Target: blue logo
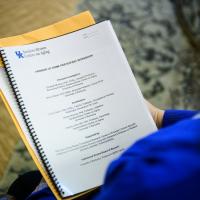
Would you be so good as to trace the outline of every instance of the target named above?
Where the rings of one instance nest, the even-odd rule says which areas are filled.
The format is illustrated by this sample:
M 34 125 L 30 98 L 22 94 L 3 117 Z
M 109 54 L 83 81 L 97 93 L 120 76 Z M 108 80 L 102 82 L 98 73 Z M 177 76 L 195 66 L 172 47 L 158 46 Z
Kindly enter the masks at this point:
M 16 56 L 20 59 L 20 58 L 24 58 L 24 56 L 22 52 L 20 51 L 15 51 Z

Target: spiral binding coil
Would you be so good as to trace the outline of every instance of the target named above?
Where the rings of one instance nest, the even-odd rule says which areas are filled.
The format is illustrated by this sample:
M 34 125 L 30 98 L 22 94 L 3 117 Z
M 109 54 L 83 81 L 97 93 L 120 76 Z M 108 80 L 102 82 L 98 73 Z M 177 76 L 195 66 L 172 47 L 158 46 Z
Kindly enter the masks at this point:
M 0 53 L 4 64 L 6 73 L 8 77 L 10 85 L 12 89 L 18 105 L 20 111 L 27 127 L 33 142 L 36 149 L 48 175 L 52 181 L 52 182 L 54 186 L 57 190 L 60 195 L 63 196 L 65 193 L 60 184 L 50 164 L 46 155 L 38 138 L 34 128 L 32 124 L 27 111 L 22 97 L 19 90 L 16 82 L 10 65 L 7 59 L 4 49 L 0 49 Z

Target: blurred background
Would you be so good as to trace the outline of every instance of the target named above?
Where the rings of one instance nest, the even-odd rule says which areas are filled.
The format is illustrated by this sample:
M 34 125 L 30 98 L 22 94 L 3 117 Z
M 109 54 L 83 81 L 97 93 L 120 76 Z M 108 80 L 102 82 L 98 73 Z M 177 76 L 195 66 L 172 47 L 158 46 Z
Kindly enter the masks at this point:
M 107 19 L 111 20 L 134 73 L 145 98 L 149 100 L 155 105 L 164 109 L 170 108 L 185 109 L 200 109 L 200 27 L 200 0 L 100 0 L 33 0 L 0 0 L 0 38 L 21 34 L 59 21 L 85 10 L 90 10 L 97 22 Z M 20 139 L 9 115 L 0 98 L 0 156 L 1 160 L 0 165 L 0 195 L 4 193 L 12 181 L 19 175 L 36 168 Z

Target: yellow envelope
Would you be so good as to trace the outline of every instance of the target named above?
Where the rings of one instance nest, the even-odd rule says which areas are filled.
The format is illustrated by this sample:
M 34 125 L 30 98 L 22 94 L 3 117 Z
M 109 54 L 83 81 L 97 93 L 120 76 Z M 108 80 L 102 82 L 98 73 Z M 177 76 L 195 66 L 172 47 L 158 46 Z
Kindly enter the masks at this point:
M 91 25 L 95 24 L 95 22 L 90 12 L 86 11 L 77 15 L 56 23 L 49 26 L 44 27 L 31 32 L 16 36 L 0 39 L 0 47 L 2 47 L 20 45 L 28 44 L 48 39 L 62 35 L 68 33 L 87 27 Z M 38 159 L 27 140 L 24 133 L 23 132 L 8 102 L 2 91 L 0 89 L 0 95 L 18 131 L 24 143 L 35 163 L 38 168 L 43 176 L 48 185 L 54 194 L 57 200 L 61 200 L 62 199 L 59 195 L 58 191 L 57 190 L 44 169 L 41 165 Z M 3 63 L 0 59 L 0 67 L 3 67 Z

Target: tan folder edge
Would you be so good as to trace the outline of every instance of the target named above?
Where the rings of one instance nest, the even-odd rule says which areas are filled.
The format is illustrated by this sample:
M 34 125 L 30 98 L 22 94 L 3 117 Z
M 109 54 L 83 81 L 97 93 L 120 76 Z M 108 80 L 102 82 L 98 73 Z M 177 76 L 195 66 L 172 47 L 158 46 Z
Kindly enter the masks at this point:
M 55 37 L 68 33 L 87 27 L 91 25 L 96 24 L 95 23 L 94 19 L 89 11 L 87 11 L 74 16 L 54 24 L 38 29 L 34 31 L 17 36 L 16 36 L 0 39 L 0 47 L 2 47 L 20 45 L 28 44 Z M 25 136 L 14 113 L 9 105 L 9 104 L 4 95 L 2 90 L 0 88 L 0 95 L 18 131 L 20 136 L 22 139 L 31 156 L 42 175 L 45 180 L 53 193 L 55 196 L 57 200 L 62 200 L 56 188 L 55 187 L 44 169 L 41 165 L 36 155 L 32 149 Z M 0 59 L 0 67 L 3 67 L 3 63 Z M 83 195 L 84 193 L 81 194 L 76 196 L 77 197 Z M 72 199 L 75 197 L 70 198 Z
M 86 11 L 79 14 L 66 19 L 56 23 L 27 33 L 21 35 L 4 38 L 0 39 L 0 47 L 23 45 L 32 43 L 48 39 L 55 37 L 81 29 L 89 26 L 95 24 L 94 18 L 93 17 L 89 11 Z M 3 64 L 1 58 L 0 61 L 0 67 L 3 67 Z

